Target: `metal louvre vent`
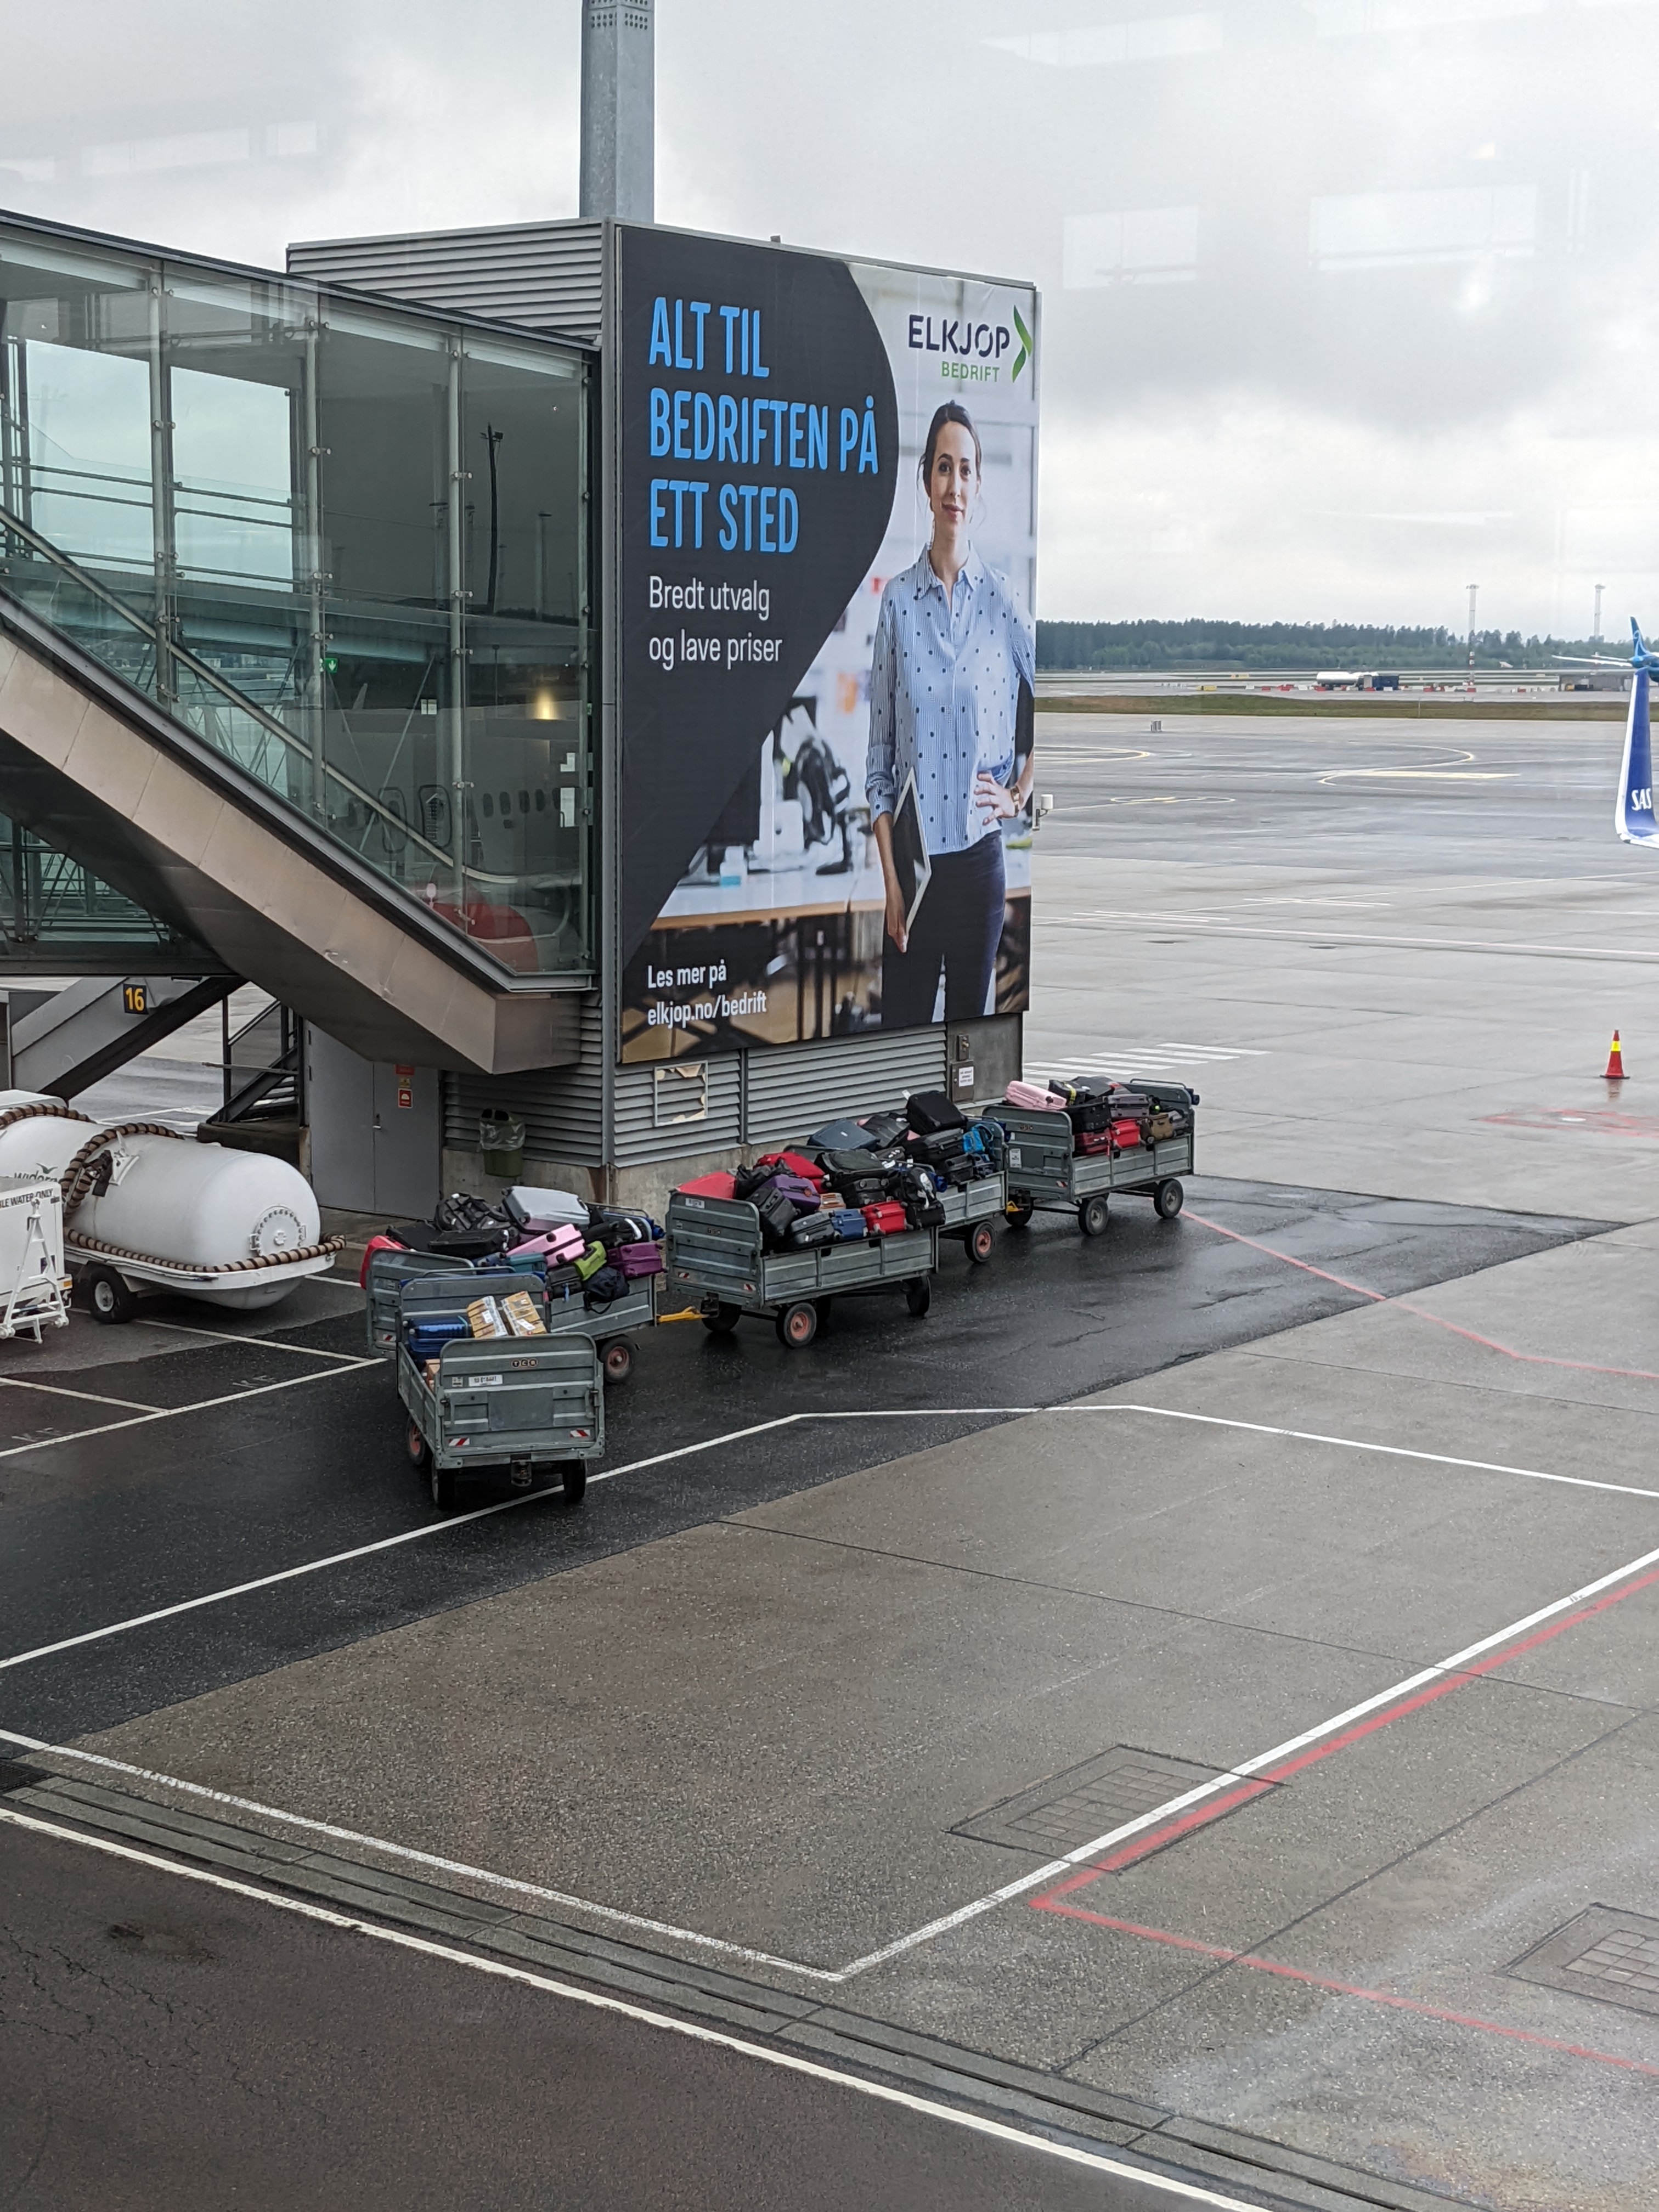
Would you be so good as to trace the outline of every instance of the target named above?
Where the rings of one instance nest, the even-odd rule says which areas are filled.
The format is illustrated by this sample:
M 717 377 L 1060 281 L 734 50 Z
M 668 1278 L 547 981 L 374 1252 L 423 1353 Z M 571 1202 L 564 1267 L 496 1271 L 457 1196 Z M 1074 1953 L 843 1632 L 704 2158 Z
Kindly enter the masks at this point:
M 752 1144 L 807 1133 L 811 1128 L 844 1114 L 901 1106 L 909 1091 L 944 1088 L 946 1077 L 946 1034 L 941 1028 L 839 1038 L 748 1054 L 744 1138 Z
M 289 273 L 316 282 L 341 283 L 437 308 L 463 312 L 599 342 L 603 313 L 603 225 L 574 222 L 497 227 L 444 233 L 299 243 L 288 248 Z
M 733 1149 L 741 1142 L 742 1064 L 740 1055 L 730 1054 L 708 1060 L 702 1085 L 687 1082 L 685 1100 L 678 1105 L 659 1101 L 658 1067 L 651 1065 L 619 1069 L 614 1077 L 615 1164 L 623 1167 Z M 658 1119 L 659 1112 L 672 1117 L 701 1103 L 704 1110 L 696 1120 Z
M 578 1164 L 600 1164 L 603 1158 L 604 1024 L 599 996 L 584 996 L 580 1016 L 580 1060 L 575 1066 L 495 1078 L 453 1072 L 443 1076 L 443 1142 L 448 1149 L 476 1152 L 479 1147 L 479 1115 L 487 1109 L 518 1115 L 525 1121 L 526 1152 L 533 1157 Z

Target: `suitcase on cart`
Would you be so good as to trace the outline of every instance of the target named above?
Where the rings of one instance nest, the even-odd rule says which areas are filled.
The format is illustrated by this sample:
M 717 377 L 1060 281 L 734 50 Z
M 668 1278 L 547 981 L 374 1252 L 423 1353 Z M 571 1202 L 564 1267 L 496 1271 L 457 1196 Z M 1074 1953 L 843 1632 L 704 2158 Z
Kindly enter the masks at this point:
M 887 1200 L 865 1206 L 862 1210 L 868 1233 L 879 1236 L 901 1234 L 908 1227 L 905 1207 L 896 1201 Z

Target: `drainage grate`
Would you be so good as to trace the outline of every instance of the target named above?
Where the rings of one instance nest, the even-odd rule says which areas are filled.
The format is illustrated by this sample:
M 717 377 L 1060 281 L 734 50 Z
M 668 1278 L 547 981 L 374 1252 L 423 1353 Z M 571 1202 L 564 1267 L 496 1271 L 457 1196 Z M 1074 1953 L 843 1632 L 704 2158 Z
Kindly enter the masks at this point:
M 1650 2014 L 1659 2014 L 1659 1919 L 1599 1905 L 1589 1908 L 1504 1971 L 1511 1976 L 1539 1985 Z
M 951 1833 L 1048 1857 L 1075 1850 L 1203 1783 L 1216 1779 L 1221 1771 L 1130 1747 L 1117 1746 L 1091 1759 L 1067 1769 L 953 1826 Z

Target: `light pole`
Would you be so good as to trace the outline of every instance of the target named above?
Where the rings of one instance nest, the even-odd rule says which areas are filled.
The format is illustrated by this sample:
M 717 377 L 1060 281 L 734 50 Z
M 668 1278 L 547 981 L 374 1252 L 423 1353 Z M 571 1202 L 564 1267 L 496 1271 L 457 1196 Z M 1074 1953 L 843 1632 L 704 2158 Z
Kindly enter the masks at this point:
M 1472 695 L 1475 689 L 1474 676 L 1476 638 L 1476 609 L 1479 585 L 1472 582 L 1468 587 L 1469 599 L 1467 690 Z
M 1605 586 L 1599 582 L 1595 587 L 1595 615 L 1591 641 L 1599 645 L 1602 641 L 1602 604 Z

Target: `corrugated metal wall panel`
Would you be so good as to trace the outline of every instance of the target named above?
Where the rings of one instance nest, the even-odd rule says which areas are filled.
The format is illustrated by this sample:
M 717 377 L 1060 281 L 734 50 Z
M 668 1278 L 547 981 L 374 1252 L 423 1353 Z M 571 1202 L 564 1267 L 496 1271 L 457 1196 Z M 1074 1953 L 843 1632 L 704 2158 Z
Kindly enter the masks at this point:
M 614 1114 L 616 1164 L 622 1168 L 735 1148 L 741 1140 L 742 1071 L 739 1054 L 727 1054 L 702 1063 L 706 1071 L 706 1112 L 702 1119 L 656 1124 L 659 1108 L 655 1067 L 617 1069 L 614 1077 Z M 682 1102 L 671 1097 L 661 1103 L 665 1110 L 673 1111 Z
M 941 1027 L 893 1034 L 830 1039 L 795 1047 L 782 1047 L 748 1054 L 745 1140 L 754 1144 L 807 1133 L 812 1127 L 842 1115 L 899 1106 L 910 1091 L 944 1088 L 946 1078 L 946 1033 Z
M 580 1019 L 580 1059 L 576 1066 L 495 1078 L 450 1073 L 443 1078 L 444 1145 L 457 1151 L 477 1151 L 479 1113 L 489 1109 L 517 1115 L 526 1121 L 527 1151 L 532 1157 L 586 1165 L 603 1163 L 603 1086 L 605 1077 L 603 1018 L 598 994 L 584 998 Z
M 523 225 L 398 237 L 302 242 L 288 248 L 289 271 L 315 282 L 341 283 L 438 308 L 470 313 L 532 328 L 565 332 L 596 343 L 599 338 L 603 305 L 603 226 L 594 222 Z

